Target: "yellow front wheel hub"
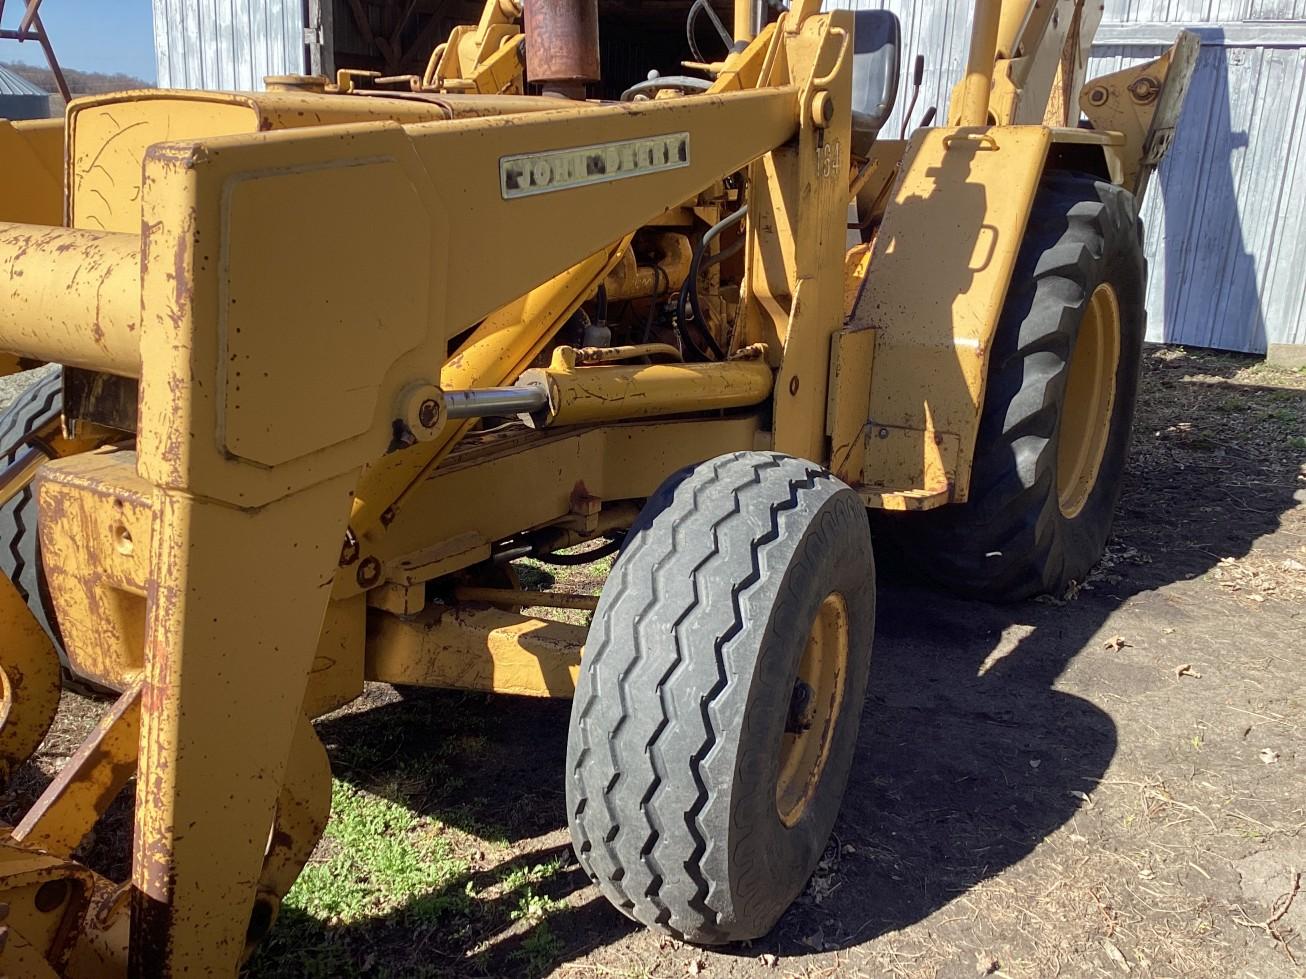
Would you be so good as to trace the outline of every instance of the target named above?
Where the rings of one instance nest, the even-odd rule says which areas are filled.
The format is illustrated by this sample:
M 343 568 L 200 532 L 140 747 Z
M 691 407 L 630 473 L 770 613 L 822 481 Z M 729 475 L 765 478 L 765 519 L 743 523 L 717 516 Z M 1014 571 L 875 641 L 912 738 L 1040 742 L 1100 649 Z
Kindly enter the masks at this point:
M 1070 359 L 1061 419 L 1060 437 L 1057 450 L 1057 486 L 1059 507 L 1064 517 L 1074 518 L 1082 511 L 1096 483 L 1108 441 L 1116 393 L 1116 377 L 1120 354 L 1121 320 L 1118 298 L 1112 286 L 1102 282 L 1094 291 L 1089 300 Z
M 811 626 L 792 695 L 789 715 L 781 742 L 781 759 L 776 791 L 777 809 L 783 824 L 793 827 L 801 818 L 818 787 L 832 746 L 843 703 L 847 672 L 849 645 L 848 611 L 843 595 L 832 591 L 822 602 Z

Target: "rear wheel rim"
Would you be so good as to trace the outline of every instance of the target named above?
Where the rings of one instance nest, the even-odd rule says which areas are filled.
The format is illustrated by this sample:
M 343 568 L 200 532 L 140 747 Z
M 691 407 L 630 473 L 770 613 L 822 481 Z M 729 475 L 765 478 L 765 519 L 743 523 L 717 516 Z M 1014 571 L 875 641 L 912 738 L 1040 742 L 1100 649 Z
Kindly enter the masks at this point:
M 1116 394 L 1116 376 L 1120 355 L 1120 307 L 1114 288 L 1103 282 L 1093 292 L 1086 307 L 1069 363 L 1068 376 L 1062 410 L 1060 436 L 1057 449 L 1057 488 L 1059 509 L 1066 518 L 1074 518 L 1083 510 L 1096 483 L 1109 439 L 1111 418 Z
M 848 610 L 843 595 L 832 591 L 821 603 L 810 629 L 793 690 L 786 727 L 781 739 L 779 774 L 776 789 L 776 806 L 782 823 L 792 827 L 801 819 L 818 788 L 835 736 L 845 692 L 849 646 Z

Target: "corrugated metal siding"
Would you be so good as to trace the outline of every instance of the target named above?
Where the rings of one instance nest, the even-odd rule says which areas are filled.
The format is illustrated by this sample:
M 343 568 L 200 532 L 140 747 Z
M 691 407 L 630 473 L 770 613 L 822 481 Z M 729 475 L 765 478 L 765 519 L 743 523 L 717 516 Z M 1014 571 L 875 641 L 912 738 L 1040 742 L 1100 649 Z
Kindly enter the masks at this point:
M 161 87 L 231 90 L 261 90 L 264 76 L 304 72 L 302 0 L 153 0 L 154 28 L 158 82 Z
M 1100 37 L 1126 43 L 1096 44 L 1089 66 L 1090 77 L 1155 58 L 1164 47 L 1136 40 L 1173 37 L 1181 25 L 1197 29 L 1204 43 L 1175 144 L 1151 186 L 1143 213 L 1149 262 L 1149 339 L 1260 353 L 1268 343 L 1306 343 L 1306 177 L 1306 0 L 1107 0 Z M 891 9 L 902 19 L 904 78 L 917 52 L 926 54 L 927 70 L 914 122 L 933 104 L 944 117 L 952 84 L 960 77 L 967 51 L 972 3 L 943 4 L 918 0 L 834 0 L 826 6 L 847 9 Z M 887 132 L 896 134 L 910 92 L 903 91 Z
M 1164 23 L 1194 25 L 1232 22 L 1246 20 L 1289 20 L 1306 18 L 1306 0 L 1105 0 L 1104 23 Z
M 1299 162 L 1306 149 L 1306 48 L 1225 47 L 1207 29 L 1175 144 L 1151 186 L 1143 210 L 1149 261 L 1149 339 L 1260 353 L 1271 343 L 1306 343 L 1306 228 L 1301 201 L 1306 193 L 1306 167 Z M 1102 74 L 1159 56 L 1160 47 L 1095 47 L 1089 75 Z

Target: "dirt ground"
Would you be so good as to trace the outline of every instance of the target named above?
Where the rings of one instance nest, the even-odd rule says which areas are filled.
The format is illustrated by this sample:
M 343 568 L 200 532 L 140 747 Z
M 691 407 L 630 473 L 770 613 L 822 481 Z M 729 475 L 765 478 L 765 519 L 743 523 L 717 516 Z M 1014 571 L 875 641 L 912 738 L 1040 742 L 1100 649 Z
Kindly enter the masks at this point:
M 857 761 L 833 842 L 803 896 L 766 939 L 713 952 L 682 945 L 633 926 L 602 900 L 571 858 L 564 823 L 562 779 L 568 704 L 372 687 L 364 700 L 318 725 L 338 777 L 333 825 L 250 976 L 785 976 L 1004 977 L 1103 976 L 1283 979 L 1306 976 L 1306 715 L 1306 373 L 1272 369 L 1247 358 L 1150 347 L 1131 462 L 1113 539 L 1103 563 L 1075 594 L 999 608 L 956 599 L 914 581 L 886 554 L 880 566 L 878 633 Z M 40 754 L 11 786 L 0 816 L 11 819 L 73 748 L 100 708 L 71 695 Z M 110 847 L 127 839 L 131 815 L 120 804 L 102 829 L 87 859 L 111 869 Z M 348 851 L 380 839 L 374 863 Z M 419 868 L 402 862 L 414 853 L 430 855 Z

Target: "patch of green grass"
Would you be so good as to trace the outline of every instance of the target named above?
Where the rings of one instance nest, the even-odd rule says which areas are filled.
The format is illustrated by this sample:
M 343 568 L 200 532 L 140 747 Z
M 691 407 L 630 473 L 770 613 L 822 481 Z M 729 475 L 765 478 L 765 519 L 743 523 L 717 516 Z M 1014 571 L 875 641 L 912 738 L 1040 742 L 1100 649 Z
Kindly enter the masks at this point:
M 555 858 L 544 863 L 530 867 L 518 867 L 513 869 L 501 879 L 500 885 L 506 893 L 515 893 L 517 901 L 509 916 L 512 921 L 538 922 L 551 913 L 565 907 L 565 903 L 538 892 L 535 886 L 559 874 L 563 868 L 562 858 Z
M 552 565 L 529 558 L 516 561 L 513 565 L 524 588 L 587 595 L 598 595 L 611 571 L 616 558 L 615 553 L 586 564 L 574 566 Z M 528 607 L 523 613 L 588 627 L 592 617 L 591 613 L 583 610 L 540 607 Z M 586 550 L 594 545 L 585 545 Z
M 1266 421 L 1275 421 L 1289 424 L 1293 424 L 1297 423 L 1299 417 L 1297 411 L 1292 408 L 1284 407 L 1275 409 L 1266 413 L 1264 417 Z
M 467 865 L 451 853 L 447 843 L 432 832 L 432 826 L 401 805 L 338 781 L 333 785 L 332 818 L 325 833 L 327 860 L 309 863 L 287 896 L 286 905 L 334 923 L 351 923 L 363 917 L 385 914 L 421 898 L 422 918 L 450 909 L 465 910 L 467 899 L 465 892 L 443 893 L 446 886 L 467 872 Z M 443 900 L 432 903 L 431 895 L 439 893 Z
M 438 977 L 447 971 L 427 954 L 414 961 L 390 963 L 393 952 L 379 958 L 370 954 L 366 937 L 373 928 L 377 934 L 397 930 L 414 937 L 465 933 L 475 900 L 466 862 L 456 855 L 431 823 L 400 804 L 337 780 L 332 785 L 332 816 L 313 860 L 307 865 L 285 899 L 277 924 L 250 966 L 251 977 L 295 977 L 299 979 L 322 979 L 361 974 L 379 977 Z
M 498 868 L 476 872 L 470 863 L 498 850 L 495 826 L 470 834 L 456 814 L 442 812 L 440 822 L 420 814 L 398 799 L 412 798 L 414 773 L 401 770 L 387 775 L 374 792 L 338 780 L 333 783 L 331 819 L 318 849 L 287 896 L 275 928 L 251 964 L 249 975 L 258 979 L 333 979 L 338 976 L 435 977 L 464 973 L 468 968 L 500 974 L 540 976 L 555 967 L 564 948 L 548 920 L 568 905 L 550 893 L 567 873 L 566 859 L 559 855 L 535 863 L 521 862 L 500 850 Z M 494 946 L 505 934 L 512 937 L 496 954 Z
M 551 970 L 557 963 L 562 951 L 562 944 L 549 926 L 547 921 L 540 921 L 523 939 L 518 948 L 513 951 L 510 958 L 520 963 L 524 975 L 531 977 L 542 976 Z
M 562 944 L 552 930 L 547 919 L 549 915 L 566 907 L 566 903 L 541 892 L 537 887 L 563 872 L 564 862 L 561 858 L 555 858 L 544 863 L 529 867 L 520 866 L 513 869 L 501 878 L 499 886 L 512 905 L 508 915 L 511 921 L 528 923 L 530 927 L 509 957 L 520 966 L 522 974 L 533 977 L 545 974 L 556 964 L 562 950 Z

